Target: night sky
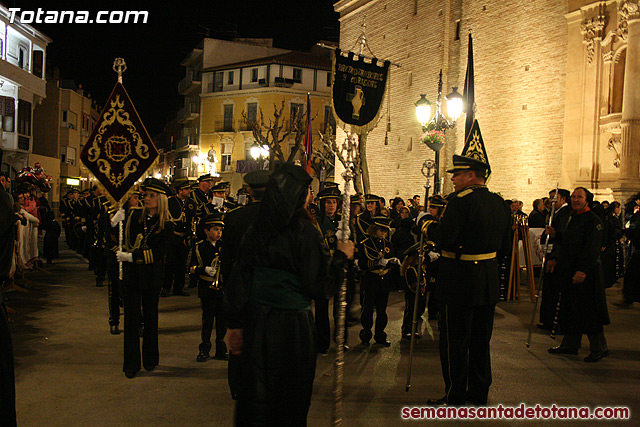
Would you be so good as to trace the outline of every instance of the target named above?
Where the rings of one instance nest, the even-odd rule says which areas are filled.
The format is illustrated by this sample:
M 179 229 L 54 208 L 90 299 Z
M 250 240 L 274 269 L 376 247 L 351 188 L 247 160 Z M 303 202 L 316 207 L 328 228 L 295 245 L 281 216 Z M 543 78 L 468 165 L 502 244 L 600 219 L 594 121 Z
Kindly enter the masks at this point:
M 256 37 L 273 38 L 275 47 L 302 50 L 307 50 L 320 40 L 337 41 L 339 29 L 338 14 L 333 12 L 333 0 L 213 0 L 207 1 L 181 0 L 173 2 L 117 1 L 58 1 L 2 0 L 5 6 L 37 11 L 38 6 L 45 11 L 52 10 L 88 11 L 93 14 L 99 10 L 115 11 L 144 10 L 149 12 L 147 24 L 30 24 L 54 40 L 47 48 L 47 67 L 59 67 L 62 79 L 69 79 L 82 84 L 85 94 L 89 93 L 103 106 L 116 81 L 116 75 L 111 68 L 115 57 L 124 57 L 128 68 L 123 76 L 124 84 L 151 136 L 161 132 L 165 124 L 182 105 L 176 87 L 186 73 L 179 63 L 209 32 L 209 37 L 227 39 L 234 37 Z

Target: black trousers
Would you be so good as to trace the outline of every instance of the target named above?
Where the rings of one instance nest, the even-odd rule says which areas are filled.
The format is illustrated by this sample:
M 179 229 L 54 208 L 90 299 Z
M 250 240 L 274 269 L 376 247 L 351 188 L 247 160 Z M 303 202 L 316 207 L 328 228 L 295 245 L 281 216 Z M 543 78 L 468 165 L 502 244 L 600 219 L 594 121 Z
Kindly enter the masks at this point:
M 187 257 L 189 248 L 185 247 L 183 239 L 172 238 L 168 253 L 171 256 L 167 256 L 165 264 L 165 279 L 163 289 L 170 292 L 173 283 L 173 293 L 177 293 L 183 290 L 185 283 L 185 278 Z
M 106 262 L 106 266 L 108 277 L 108 299 L 109 321 L 110 325 L 118 326 L 120 319 L 120 304 L 122 297 L 122 284 L 119 278 L 119 264 L 114 253 L 107 250 L 103 256 Z
M 125 279 L 125 289 L 124 312 L 125 316 L 124 329 L 124 357 L 123 372 L 136 372 L 140 370 L 140 360 L 142 355 L 142 363 L 145 368 L 152 368 L 158 365 L 159 361 L 158 336 L 158 307 L 160 288 L 160 284 L 153 283 L 149 278 L 145 279 L 137 274 L 130 274 Z M 141 306 L 142 308 L 142 320 L 144 324 L 144 331 L 142 339 L 142 354 L 140 347 L 139 327 L 141 322 Z
M 441 365 L 445 384 L 445 398 L 448 404 L 461 405 L 470 402 L 477 405 L 486 405 L 489 389 L 492 382 L 490 354 L 490 341 L 492 333 L 495 305 L 487 305 L 470 307 L 446 304 L 441 306 L 439 326 L 440 330 L 440 337 L 439 341 Z
M 376 274 L 367 272 L 362 276 L 361 287 L 364 292 L 363 305 L 361 319 L 362 330 L 360 332 L 360 337 L 361 341 L 366 342 L 370 341 L 372 334 L 371 330 L 374 324 L 373 319 L 373 312 L 376 311 L 375 332 L 373 336 L 376 341 L 385 341 L 387 336 L 385 329 L 388 322 L 386 311 L 389 293 L 389 286 L 387 276 L 380 276 Z
M 96 245 L 91 247 L 91 253 L 93 261 L 94 268 L 94 272 L 96 277 L 96 282 L 102 282 L 105 280 L 106 272 L 106 264 L 105 249 Z
M 597 332 L 599 333 L 586 334 L 589 340 L 590 344 L 590 350 L 595 353 L 605 352 L 608 349 L 606 340 L 603 332 Z M 575 349 L 581 348 L 582 334 L 570 334 L 568 333 L 564 335 L 561 345 L 563 347 Z
M 405 298 L 405 308 L 403 317 L 402 330 L 402 335 L 410 335 L 412 330 L 413 314 L 416 294 L 410 290 L 406 285 L 404 294 Z M 421 326 L 423 321 L 422 316 L 425 310 L 427 297 L 424 295 L 420 295 L 418 299 L 418 305 L 416 315 L 417 324 L 416 329 L 417 334 L 421 332 Z
M 15 393 L 15 385 L 14 366 L 12 344 L 4 303 L 0 299 L 0 425 L 10 427 L 16 426 Z
M 198 349 L 208 354 L 212 348 L 211 337 L 215 322 L 216 334 L 215 340 L 216 342 L 216 355 L 222 355 L 226 354 L 226 345 L 223 340 L 226 334 L 226 319 L 224 315 L 223 297 L 215 297 L 211 298 L 201 297 L 202 317 L 201 343 Z

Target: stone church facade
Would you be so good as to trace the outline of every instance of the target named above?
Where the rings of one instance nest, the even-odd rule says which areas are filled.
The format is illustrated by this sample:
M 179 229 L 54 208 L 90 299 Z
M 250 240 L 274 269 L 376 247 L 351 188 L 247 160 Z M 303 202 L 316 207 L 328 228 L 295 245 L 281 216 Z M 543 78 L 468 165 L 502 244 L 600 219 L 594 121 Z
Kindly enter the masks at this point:
M 399 65 L 392 67 L 388 91 L 379 125 L 368 135 L 367 152 L 372 192 L 387 197 L 423 194 L 425 181 L 420 171 L 424 161 L 435 154 L 420 142 L 421 128 L 415 117 L 415 103 L 423 93 L 435 105 L 439 70 L 443 72 L 443 96 L 456 86 L 462 94 L 467 62 L 468 34 L 472 33 L 474 53 L 476 117 L 480 125 L 493 172 L 488 186 L 504 196 L 525 201 L 525 211 L 529 212 L 532 200 L 543 196 L 558 183 L 565 188 L 584 186 L 593 190 L 599 200 L 623 200 L 640 189 L 640 22 L 639 1 L 539 0 L 343 0 L 333 4 L 340 17 L 340 48 L 360 52 L 359 37 L 364 34 L 367 43 L 361 54 L 389 60 Z M 453 191 L 445 170 L 451 165 L 452 154 L 461 153 L 464 143 L 464 116 L 454 129 L 447 131 L 447 141 L 441 152 L 440 170 L 445 192 Z

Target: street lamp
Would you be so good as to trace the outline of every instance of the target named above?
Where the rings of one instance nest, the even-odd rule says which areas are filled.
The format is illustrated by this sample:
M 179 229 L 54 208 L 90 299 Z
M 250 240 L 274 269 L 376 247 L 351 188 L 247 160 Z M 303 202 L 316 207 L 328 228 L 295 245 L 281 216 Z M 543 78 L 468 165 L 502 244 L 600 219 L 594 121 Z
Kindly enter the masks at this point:
M 457 91 L 457 87 L 453 87 L 451 93 L 445 96 L 449 119 L 445 118 L 441 111 L 442 89 L 442 70 L 440 70 L 435 115 L 431 119 L 431 103 L 427 100 L 425 95 L 421 93 L 421 97 L 416 103 L 416 118 L 421 124 L 424 135 L 422 141 L 431 149 L 435 152 L 434 189 L 434 194 L 438 194 L 441 190 L 439 176 L 439 166 L 440 150 L 444 144 L 445 131 L 454 127 L 457 120 L 462 115 L 463 105 L 462 96 Z
M 250 155 L 258 164 L 259 169 L 263 169 L 265 160 L 268 159 L 270 151 L 268 145 L 260 145 L 255 141 L 250 148 Z

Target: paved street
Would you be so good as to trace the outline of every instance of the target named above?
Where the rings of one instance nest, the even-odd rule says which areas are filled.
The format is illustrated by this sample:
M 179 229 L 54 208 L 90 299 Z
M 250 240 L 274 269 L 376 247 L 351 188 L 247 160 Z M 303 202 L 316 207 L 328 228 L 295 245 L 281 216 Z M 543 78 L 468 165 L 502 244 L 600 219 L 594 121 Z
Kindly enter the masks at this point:
M 107 288 L 97 288 L 85 261 L 67 249 L 61 238 L 61 259 L 39 271 L 27 273 L 29 293 L 9 292 L 8 304 L 16 310 L 11 325 L 15 352 L 18 425 L 23 426 L 232 426 L 233 402 L 227 389 L 226 362 L 213 360 L 203 363 L 196 363 L 200 329 L 200 305 L 193 289 L 189 297 L 171 297 L 160 300 L 160 366 L 152 373 L 141 372 L 135 379 L 126 379 L 122 371 L 122 335 L 110 336 L 107 309 Z M 493 382 L 489 405 L 527 405 L 627 406 L 631 408 L 633 420 L 603 422 L 599 425 L 640 425 L 640 342 L 638 334 L 640 311 L 638 304 L 627 310 L 610 307 L 612 324 L 605 329 L 611 355 L 595 365 L 581 361 L 588 353 L 586 336 L 579 356 L 551 356 L 545 350 L 558 342 L 536 331 L 530 351 L 524 346 L 531 306 L 524 288 L 521 294 L 526 300 L 500 303 L 497 310 L 492 345 Z M 400 340 L 401 315 L 404 303 L 402 292 L 392 292 L 388 311 L 390 348 L 358 346 L 358 326 L 350 328 L 349 344 L 352 348 L 346 358 L 344 410 L 346 426 L 397 426 L 406 424 L 400 417 L 402 406 L 422 406 L 427 398 L 441 397 L 443 388 L 437 347 L 437 328 L 434 322 L 430 325 L 436 332 L 427 331 L 416 347 L 411 391 L 407 393 L 405 387 L 409 346 Z M 333 348 L 329 355 L 319 357 L 309 420 L 310 426 L 330 426 L 333 401 Z M 547 425 L 561 422 L 482 421 L 474 425 Z M 593 421 L 560 423 L 564 425 L 592 425 Z M 617 289 L 609 289 L 610 301 L 618 300 Z M 433 421 L 418 421 L 424 425 Z

